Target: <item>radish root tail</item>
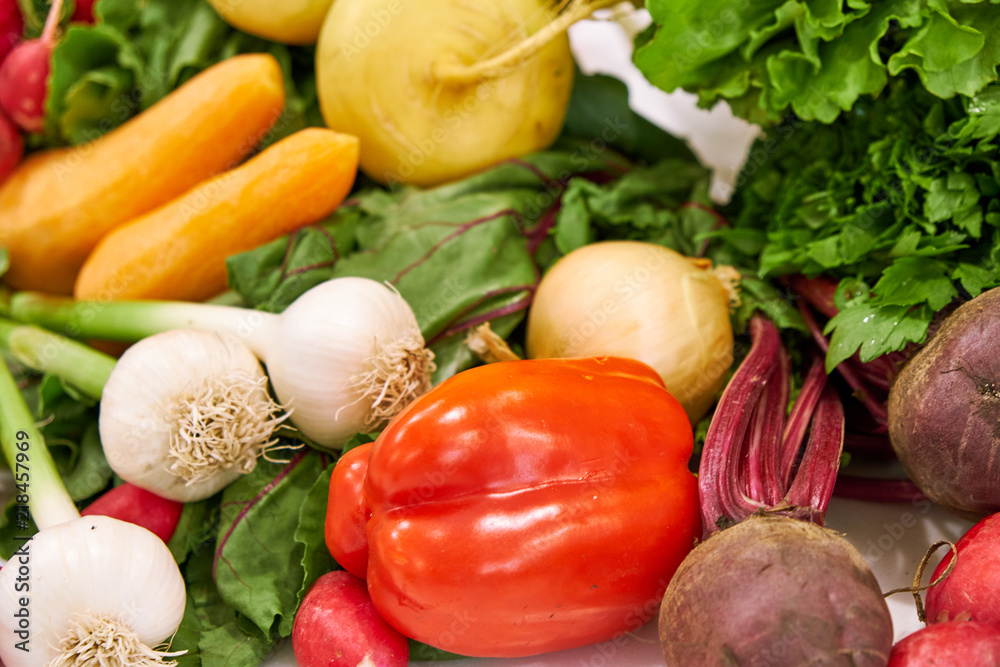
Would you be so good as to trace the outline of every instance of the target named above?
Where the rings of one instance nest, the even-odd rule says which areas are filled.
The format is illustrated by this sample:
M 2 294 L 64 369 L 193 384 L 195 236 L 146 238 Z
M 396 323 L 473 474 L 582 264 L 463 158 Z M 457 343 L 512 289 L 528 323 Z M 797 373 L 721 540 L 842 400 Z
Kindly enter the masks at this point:
M 891 590 L 883 594 L 885 598 L 895 594 L 905 592 L 911 593 L 914 597 L 919 621 L 923 623 L 927 621 L 923 601 L 919 593 L 940 583 L 950 575 L 957 563 L 958 555 L 956 545 L 947 540 L 941 540 L 931 545 L 925 553 L 919 564 L 911 586 Z M 938 577 L 925 586 L 920 586 L 923 574 L 933 555 L 939 548 L 946 545 L 951 549 L 952 559 L 945 571 Z

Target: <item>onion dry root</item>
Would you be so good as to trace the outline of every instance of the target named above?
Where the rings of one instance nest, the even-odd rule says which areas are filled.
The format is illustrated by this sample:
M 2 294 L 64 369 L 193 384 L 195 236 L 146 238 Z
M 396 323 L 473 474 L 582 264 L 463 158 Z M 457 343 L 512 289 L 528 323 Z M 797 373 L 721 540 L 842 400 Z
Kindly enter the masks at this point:
M 379 352 L 367 361 L 365 370 L 350 379 L 351 386 L 359 395 L 358 401 L 363 401 L 370 405 L 370 411 L 365 421 L 366 426 L 373 429 L 388 421 L 415 398 L 427 392 L 431 385 L 431 377 L 435 369 L 433 352 L 426 348 L 423 337 L 416 330 L 408 335 L 404 335 L 382 346 Z
M 171 410 L 174 427 L 170 435 L 170 442 L 167 458 L 170 472 L 181 477 L 188 486 L 203 481 L 225 469 L 236 468 L 245 473 L 252 472 L 260 455 L 269 460 L 267 454 L 278 446 L 278 441 L 273 435 L 278 426 L 291 416 L 267 394 L 267 380 L 265 376 L 253 377 L 246 373 L 234 372 L 209 379 L 190 394 L 179 398 Z
M 95 616 L 81 613 L 71 620 L 69 629 L 58 644 L 59 654 L 47 667 L 92 667 L 96 665 L 112 665 L 116 667 L 174 667 L 178 662 L 168 659 L 186 652 L 169 652 L 157 650 L 142 643 L 137 634 L 119 619 L 105 615 Z

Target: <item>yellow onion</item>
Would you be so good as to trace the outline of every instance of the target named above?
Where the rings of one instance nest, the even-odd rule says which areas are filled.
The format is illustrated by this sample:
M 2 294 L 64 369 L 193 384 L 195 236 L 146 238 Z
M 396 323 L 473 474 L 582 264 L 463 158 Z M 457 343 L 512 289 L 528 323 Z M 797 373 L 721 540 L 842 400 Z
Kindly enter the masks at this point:
M 671 394 L 681 402 L 693 424 L 708 411 L 722 387 L 733 360 L 733 336 L 729 308 L 735 301 L 735 270 L 726 266 L 713 269 L 709 260 L 688 257 L 658 245 L 635 241 L 610 241 L 583 246 L 560 259 L 541 280 L 529 316 L 527 332 L 527 354 L 531 358 L 572 357 L 611 355 L 636 359 L 657 370 Z

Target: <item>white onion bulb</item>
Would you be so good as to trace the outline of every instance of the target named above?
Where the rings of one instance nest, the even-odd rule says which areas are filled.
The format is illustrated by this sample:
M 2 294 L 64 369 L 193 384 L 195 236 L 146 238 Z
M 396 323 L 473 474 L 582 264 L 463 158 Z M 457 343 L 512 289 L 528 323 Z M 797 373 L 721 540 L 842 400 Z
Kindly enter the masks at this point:
M 279 401 L 294 411 L 291 421 L 309 438 L 324 446 L 339 446 L 359 432 L 370 431 L 396 414 L 413 399 L 429 389 L 434 356 L 425 346 L 415 315 L 406 301 L 394 289 L 368 278 L 344 277 L 331 280 L 312 288 L 299 297 L 280 316 L 267 316 L 246 340 L 264 362 Z
M 731 271 L 713 271 L 708 260 L 689 258 L 665 247 L 637 241 L 610 241 L 583 246 L 560 259 L 542 278 L 530 311 L 527 332 L 527 354 L 531 358 L 576 357 L 607 355 L 638 359 L 655 369 L 672 395 L 681 403 L 693 424 L 712 406 L 733 361 L 733 335 L 729 313 L 734 294 L 731 285 Z
M 162 659 L 170 656 L 152 650 L 172 637 L 182 621 L 186 600 L 185 583 L 169 550 L 161 540 L 144 528 L 103 516 L 88 516 L 52 526 L 36 534 L 0 571 L 0 657 L 7 667 L 92 667 L 103 664 L 136 667 L 163 665 Z
M 266 375 L 250 348 L 233 336 L 203 331 L 173 330 L 146 337 L 127 350 L 116 364 L 102 393 L 99 422 L 101 439 L 109 465 L 123 479 L 166 498 L 186 503 L 209 497 L 240 476 L 253 470 L 258 457 L 274 445 L 273 431 L 287 415 L 277 416 L 280 408 L 269 396 Z

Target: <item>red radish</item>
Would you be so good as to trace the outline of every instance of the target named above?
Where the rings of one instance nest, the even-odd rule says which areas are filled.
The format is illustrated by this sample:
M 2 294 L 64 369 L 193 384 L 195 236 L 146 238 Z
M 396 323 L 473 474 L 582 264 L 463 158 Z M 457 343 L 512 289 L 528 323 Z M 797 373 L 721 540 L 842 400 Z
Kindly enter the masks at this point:
M 887 667 L 995 667 L 1000 664 L 1000 627 L 975 622 L 954 621 L 945 623 L 936 623 L 923 628 L 904 638 L 893 647 Z
M 165 499 L 130 483 L 124 483 L 106 492 L 82 511 L 81 516 L 97 515 L 106 516 L 137 525 L 145 528 L 159 537 L 167 544 L 174 533 L 183 509 L 183 503 Z
M 61 15 L 63 0 L 53 0 L 42 34 L 39 38 L 22 42 L 12 49 L 0 67 L 0 104 L 17 125 L 29 132 L 41 132 L 44 127 L 44 108 L 51 65 L 51 55 L 56 43 L 55 36 Z
M 22 38 L 23 28 L 23 20 L 16 0 L 0 0 L 0 62 L 1 64 L 7 55 Z
M 377 612 L 370 598 L 365 581 L 343 570 L 339 570 L 323 575 L 314 583 L 305 597 L 296 615 L 292 634 L 293 650 L 299 667 L 407 667 L 409 659 L 408 639 L 389 625 Z
M 77 0 L 75 5 L 74 12 L 71 18 L 72 21 L 91 23 L 95 23 L 94 10 L 94 5 L 96 4 L 96 0 Z
M 957 561 L 950 575 L 927 591 L 925 608 L 928 622 L 933 623 L 945 621 L 968 620 L 1000 626 L 1000 512 L 982 519 L 962 536 L 956 543 Z M 950 551 L 933 572 L 932 581 L 939 578 L 951 562 L 953 555 Z
M 17 167 L 23 157 L 24 149 L 23 140 L 17 128 L 4 113 L 0 110 L 0 184 Z
M 885 667 L 893 641 L 891 616 L 876 580 L 861 554 L 839 534 L 820 526 L 834 486 L 843 443 L 844 413 L 839 398 L 827 380 L 820 358 L 815 358 L 786 422 L 786 407 L 789 396 L 789 360 L 775 325 L 758 316 L 751 321 L 752 348 L 725 390 L 709 427 L 700 464 L 699 481 L 704 527 L 709 536 L 687 556 L 667 586 L 659 617 L 660 643 L 668 665 L 854 665 L 858 667 Z M 799 462 L 798 452 L 808 424 L 811 432 Z

